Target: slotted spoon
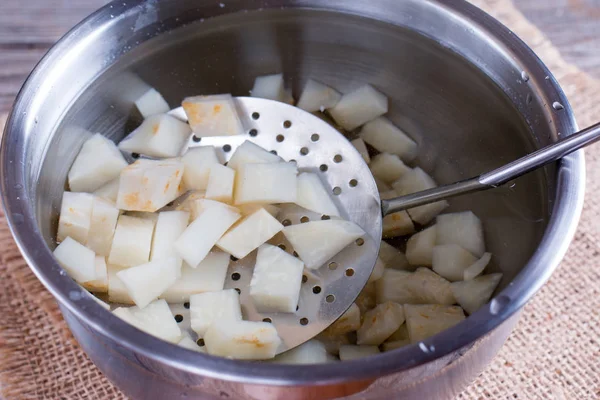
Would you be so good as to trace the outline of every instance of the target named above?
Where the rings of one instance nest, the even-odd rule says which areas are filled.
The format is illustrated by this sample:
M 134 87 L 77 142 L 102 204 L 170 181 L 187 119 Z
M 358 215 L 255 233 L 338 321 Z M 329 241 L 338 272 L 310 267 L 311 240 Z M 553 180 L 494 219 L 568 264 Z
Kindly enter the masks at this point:
M 317 172 L 345 219 L 355 222 L 366 232 L 365 236 L 347 247 L 317 270 L 305 270 L 298 307 L 295 313 L 258 313 L 249 296 L 249 286 L 255 261 L 255 251 L 240 261 L 232 258 L 224 287 L 238 289 L 245 320 L 266 321 L 274 324 L 283 342 L 277 353 L 288 350 L 314 337 L 341 316 L 351 305 L 367 282 L 377 258 L 382 230 L 381 210 L 377 188 L 368 167 L 360 155 L 343 135 L 319 117 L 287 104 L 258 98 L 239 97 L 234 99 L 246 131 L 245 135 L 215 137 L 191 138 L 188 146 L 213 146 L 222 151 L 225 161 L 229 160 L 237 147 L 247 140 L 277 154 L 287 161 L 296 161 L 299 171 Z M 277 218 L 285 225 L 330 218 L 290 204 L 282 206 Z M 184 317 L 179 325 L 196 340 L 196 335 L 190 328 L 189 310 L 182 305 L 171 305 L 173 313 Z M 293 254 L 293 248 L 281 232 L 268 242 Z M 181 108 L 170 113 L 178 118 L 186 120 L 185 114 Z

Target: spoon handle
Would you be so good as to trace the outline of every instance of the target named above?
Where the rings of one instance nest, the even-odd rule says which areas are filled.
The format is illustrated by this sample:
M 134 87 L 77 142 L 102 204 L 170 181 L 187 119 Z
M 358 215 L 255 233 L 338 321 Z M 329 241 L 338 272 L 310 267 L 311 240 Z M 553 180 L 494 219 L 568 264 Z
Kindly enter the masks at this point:
M 511 180 L 519 177 L 552 162 L 556 161 L 567 155 L 588 145 L 600 140 L 600 123 L 598 123 L 545 147 L 496 169 L 473 178 L 458 182 L 387 200 L 381 200 L 383 216 L 396 212 L 446 199 L 460 195 L 497 187 Z

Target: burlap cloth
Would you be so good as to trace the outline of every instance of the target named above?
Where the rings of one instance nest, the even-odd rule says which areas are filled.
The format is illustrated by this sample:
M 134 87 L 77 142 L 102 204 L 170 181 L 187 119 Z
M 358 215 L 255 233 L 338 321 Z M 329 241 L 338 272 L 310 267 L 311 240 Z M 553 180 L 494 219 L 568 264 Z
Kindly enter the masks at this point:
M 586 399 L 600 398 L 600 314 L 600 246 L 599 201 L 596 196 L 600 191 L 600 147 L 596 146 L 586 150 L 587 172 L 587 197 L 580 226 L 565 260 L 549 282 L 526 307 L 519 325 L 493 362 L 458 398 L 463 399 Z M 13 242 L 2 214 L 0 214 L 0 363 L 0 391 L 6 400 L 19 399 L 119 399 L 125 398 L 94 366 L 72 338 L 53 299 L 29 270 Z M 600 119 L 600 83 L 564 61 L 559 53 L 537 28 L 527 21 L 508 0 L 475 0 L 475 4 L 489 12 L 508 26 L 529 44 L 555 74 L 572 103 L 580 126 L 587 126 Z

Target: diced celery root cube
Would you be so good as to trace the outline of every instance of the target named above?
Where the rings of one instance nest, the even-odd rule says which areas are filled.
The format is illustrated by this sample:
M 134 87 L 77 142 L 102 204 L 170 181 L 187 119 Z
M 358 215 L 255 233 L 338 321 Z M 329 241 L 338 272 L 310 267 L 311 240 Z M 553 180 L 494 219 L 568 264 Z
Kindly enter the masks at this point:
M 261 208 L 252 214 L 247 216 L 242 219 L 220 238 L 216 245 L 222 250 L 234 256 L 239 259 L 246 257 L 252 251 L 257 248 L 283 229 L 283 225 L 264 209 Z
M 215 148 L 212 146 L 202 146 L 189 149 L 183 156 L 181 160 L 185 167 L 183 174 L 183 182 L 187 190 L 206 190 L 209 179 L 211 166 L 220 164 Z
M 225 290 L 195 294 L 190 297 L 190 308 L 191 328 L 202 338 L 211 325 L 227 321 L 241 321 L 242 317 L 238 294 L 233 288 Z
M 399 179 L 407 172 L 412 169 L 408 168 L 397 155 L 388 153 L 381 153 L 372 158 L 369 167 L 373 175 L 387 183 L 393 183 Z
M 245 164 L 241 166 L 237 172 L 236 180 L 235 199 L 235 204 L 240 205 L 250 203 L 261 203 L 266 204 L 296 202 L 297 196 L 297 166 L 293 163 L 270 163 L 268 164 Z
M 118 177 L 121 170 L 127 166 L 127 163 L 115 144 L 109 139 L 99 134 L 95 134 L 84 143 L 69 171 L 68 178 L 69 187 L 72 192 L 92 192 L 98 189 L 112 180 Z
M 129 267 L 147 263 L 149 259 L 154 228 L 154 222 L 150 220 L 123 215 L 121 215 L 118 220 L 110 252 L 108 259 L 108 263 L 125 267 Z
M 352 130 L 388 112 L 388 98 L 372 86 L 367 84 L 349 93 L 345 94 L 335 106 L 329 110 L 331 115 L 335 121 L 346 130 Z
M 366 233 L 357 225 L 350 221 L 338 220 L 313 221 L 297 225 L 292 225 L 284 228 L 283 233 L 309 269 L 317 269 L 351 243 Z
M 411 265 L 432 266 L 433 251 L 436 241 L 436 227 L 435 225 L 415 234 L 407 241 L 406 254 L 406 258 Z
M 222 320 L 211 325 L 205 334 L 204 339 L 208 353 L 214 355 L 239 359 L 251 360 L 270 359 L 274 357 L 281 341 L 274 326 L 270 323 L 264 322 Z
M 147 117 L 140 126 L 119 143 L 119 149 L 126 152 L 137 153 L 153 157 L 160 157 L 162 158 L 179 156 L 186 145 L 189 139 L 191 132 L 190 127 L 185 123 L 176 118 L 166 114 L 160 114 Z
M 82 283 L 92 281 L 96 279 L 96 273 L 95 256 L 94 252 L 68 236 L 61 242 L 53 252 L 54 256 L 62 267 L 65 269 L 69 276 L 79 283 Z
M 207 292 L 214 292 L 223 290 L 229 264 L 230 258 L 229 254 L 215 251 L 208 254 L 202 262 L 195 268 L 190 267 L 187 263 L 182 264 L 181 275 L 177 281 L 166 290 L 160 297 L 165 299 L 170 303 L 182 303 L 190 300 L 190 297 L 195 294 Z
M 258 312 L 295 312 L 299 297 L 304 264 L 298 259 L 275 246 L 264 244 L 258 250 L 256 261 L 250 285 L 250 296 Z
M 392 302 L 386 302 L 365 313 L 362 325 L 357 332 L 357 344 L 362 345 L 380 345 L 400 327 L 405 321 L 403 305 Z
M 420 191 L 437 187 L 437 185 L 431 177 L 421 169 L 417 167 L 403 174 L 401 178 L 392 184 L 398 195 L 401 196 L 413 193 Z M 422 225 L 426 225 L 444 209 L 448 206 L 447 201 L 443 200 L 438 202 L 414 208 L 408 210 L 410 217 L 416 222 Z
M 380 152 L 386 152 L 398 155 L 403 161 L 410 162 L 417 156 L 417 144 L 401 130 L 385 117 L 381 117 L 373 120 L 364 125 L 361 131 L 360 136 L 364 141 L 372 146 Z
M 447 245 L 438 245 L 433 248 L 432 259 L 432 269 L 441 276 L 451 281 L 459 281 L 464 279 L 464 273 L 466 269 L 477 261 L 476 257 L 466 250 L 459 246 L 454 244 Z
M 152 212 L 156 211 L 170 202 L 179 196 L 179 187 L 184 171 L 184 164 L 176 159 L 166 159 L 164 160 L 139 160 L 129 166 L 122 171 L 119 183 L 119 189 L 117 201 L 117 207 L 123 210 Z
M 219 164 L 213 164 L 210 169 L 209 179 L 205 196 L 206 198 L 227 203 L 232 203 L 235 177 L 235 170 Z
M 155 88 L 151 88 L 138 98 L 135 102 L 135 104 L 138 110 L 143 117 L 146 118 L 153 115 L 167 113 L 170 109 L 168 104 L 159 92 Z
M 188 97 L 183 100 L 182 106 L 187 116 L 189 124 L 195 135 L 199 137 L 226 136 L 244 134 L 244 129 L 238 114 L 235 102 L 230 94 L 221 94 L 219 95 Z
M 451 283 L 451 287 L 452 291 L 458 303 L 467 313 L 471 314 L 475 313 L 478 309 L 489 301 L 494 291 L 502 279 L 502 273 L 494 273 L 491 274 L 479 276 L 471 280 Z
M 481 257 L 485 251 L 483 228 L 481 221 L 475 214 L 470 211 L 439 215 L 436 221 L 438 227 L 437 234 L 436 243 L 440 245 L 451 244 L 456 244 L 467 250 L 476 256 Z
M 340 100 L 342 96 L 340 93 L 331 87 L 312 79 L 308 79 L 298 102 L 297 107 L 309 112 L 324 111 L 325 109 L 329 109 L 335 106 Z
M 57 234 L 57 241 L 62 242 L 66 237 L 70 237 L 81 244 L 86 244 L 90 229 L 94 198 L 92 195 L 85 193 L 64 192 L 63 194 Z

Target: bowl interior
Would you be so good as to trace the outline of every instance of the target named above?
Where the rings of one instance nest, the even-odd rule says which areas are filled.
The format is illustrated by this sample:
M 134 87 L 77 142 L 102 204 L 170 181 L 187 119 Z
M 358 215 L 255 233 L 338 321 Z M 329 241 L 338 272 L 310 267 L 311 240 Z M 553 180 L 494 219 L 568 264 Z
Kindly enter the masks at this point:
M 283 72 L 297 99 L 306 80 L 313 77 L 345 93 L 366 82 L 374 85 L 390 97 L 390 118 L 419 143 L 419 156 L 415 163 L 433 175 L 439 183 L 449 183 L 485 172 L 525 154 L 551 139 L 543 127 L 531 128 L 515 101 L 501 86 L 473 63 L 422 34 L 387 23 L 353 15 L 313 10 L 264 10 L 238 13 L 194 22 L 136 45 L 134 33 L 120 56 L 74 98 L 48 142 L 42 158 L 33 161 L 32 171 L 38 186 L 32 187 L 39 227 L 48 244 L 53 247 L 61 196 L 68 170 L 81 145 L 91 132 L 99 132 L 117 141 L 142 121 L 131 102 L 150 85 L 160 91 L 172 107 L 178 107 L 183 97 L 201 94 L 230 93 L 241 96 L 247 95 L 257 75 Z M 506 285 L 525 264 L 536 248 L 544 231 L 553 190 L 553 169 L 530 174 L 506 186 L 489 192 L 461 197 L 451 201 L 451 210 L 471 210 L 484 221 L 487 248 L 494 254 L 494 268 L 505 273 L 502 285 Z M 540 106 L 533 101 L 532 108 Z

